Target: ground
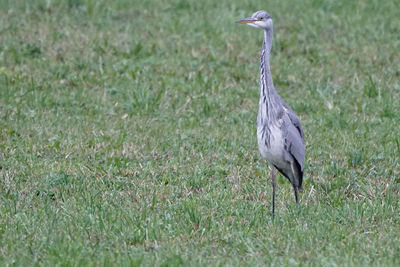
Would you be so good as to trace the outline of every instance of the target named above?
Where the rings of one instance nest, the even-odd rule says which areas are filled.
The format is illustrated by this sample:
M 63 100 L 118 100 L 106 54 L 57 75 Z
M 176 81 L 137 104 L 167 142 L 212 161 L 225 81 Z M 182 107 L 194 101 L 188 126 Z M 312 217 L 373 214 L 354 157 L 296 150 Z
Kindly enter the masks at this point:
M 212 265 L 387 266 L 400 266 L 400 26 L 398 0 L 339 1 L 335 0 L 271 1 L 207 0 L 203 1 L 57 0 L 16 1 L 0 0 L 0 265 L 75 266 L 196 265 Z M 261 9 L 268 10 L 274 21 L 275 31 L 271 59 L 271 69 L 277 91 L 300 117 L 306 137 L 306 160 L 304 181 L 299 208 L 295 204 L 292 188 L 286 179 L 278 176 L 276 217 L 271 216 L 271 188 L 268 165 L 258 152 L 256 138 L 259 57 L 263 36 L 261 31 L 233 22 Z

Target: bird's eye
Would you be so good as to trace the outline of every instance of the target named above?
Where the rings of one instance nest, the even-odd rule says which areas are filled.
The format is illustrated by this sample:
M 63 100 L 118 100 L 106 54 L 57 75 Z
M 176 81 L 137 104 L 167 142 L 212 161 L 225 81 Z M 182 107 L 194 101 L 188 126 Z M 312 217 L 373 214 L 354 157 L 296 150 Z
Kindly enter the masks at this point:
M 265 18 L 261 17 L 260 16 L 259 20 L 263 20 Z

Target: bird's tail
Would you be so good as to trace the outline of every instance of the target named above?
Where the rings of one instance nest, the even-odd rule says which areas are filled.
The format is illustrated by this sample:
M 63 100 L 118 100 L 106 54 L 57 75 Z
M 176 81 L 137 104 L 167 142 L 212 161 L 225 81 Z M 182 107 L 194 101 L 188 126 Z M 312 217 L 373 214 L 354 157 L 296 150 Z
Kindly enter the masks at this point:
M 297 186 L 298 190 L 301 191 L 303 190 L 302 186 L 303 178 L 303 170 L 301 170 L 301 168 L 299 164 L 295 161 L 296 165 L 297 165 L 294 171 L 294 181 L 291 181 L 293 185 L 293 186 Z
M 303 190 L 302 186 L 303 178 L 303 171 L 301 171 L 299 172 L 298 183 L 298 187 L 299 191 L 302 191 Z

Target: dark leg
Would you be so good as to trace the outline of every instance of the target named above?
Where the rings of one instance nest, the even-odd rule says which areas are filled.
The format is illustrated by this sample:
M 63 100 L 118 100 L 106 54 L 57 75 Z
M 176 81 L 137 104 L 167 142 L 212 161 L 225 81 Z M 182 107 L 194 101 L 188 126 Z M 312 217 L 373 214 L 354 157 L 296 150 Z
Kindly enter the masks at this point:
M 275 206 L 275 199 L 276 183 L 275 172 L 272 166 L 271 169 L 271 175 L 273 191 L 272 202 L 272 214 L 274 218 Z

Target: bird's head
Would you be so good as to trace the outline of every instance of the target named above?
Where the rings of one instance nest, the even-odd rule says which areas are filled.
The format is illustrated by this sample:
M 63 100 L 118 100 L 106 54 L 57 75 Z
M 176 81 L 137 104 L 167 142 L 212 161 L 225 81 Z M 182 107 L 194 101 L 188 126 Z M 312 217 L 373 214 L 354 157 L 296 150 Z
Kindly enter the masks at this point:
M 273 22 L 269 14 L 265 11 L 256 11 L 251 17 L 243 19 L 237 20 L 236 23 L 245 24 L 246 24 L 253 27 L 260 28 L 265 30 L 269 30 L 272 29 L 273 25 Z

